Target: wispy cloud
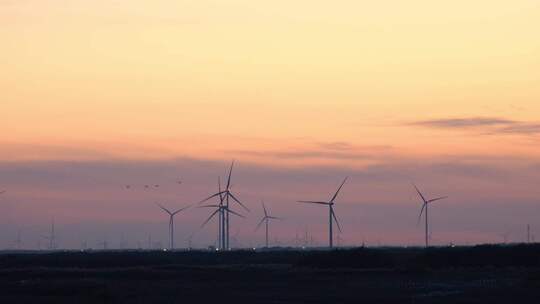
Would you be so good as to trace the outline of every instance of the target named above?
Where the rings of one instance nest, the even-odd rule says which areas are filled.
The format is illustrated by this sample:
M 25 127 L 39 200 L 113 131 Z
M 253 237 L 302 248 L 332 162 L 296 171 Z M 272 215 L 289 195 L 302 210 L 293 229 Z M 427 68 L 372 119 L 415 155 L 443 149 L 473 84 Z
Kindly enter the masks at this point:
M 540 134 L 540 123 L 536 122 L 526 122 L 494 117 L 471 117 L 467 118 L 448 118 L 428 120 L 418 121 L 407 124 L 409 125 L 429 128 L 442 129 L 452 129 L 456 130 L 461 129 L 472 129 L 486 131 L 486 135 L 503 134 L 526 135 L 535 135 Z
M 338 142 L 334 142 L 320 143 L 318 144 L 321 148 L 331 150 L 339 150 L 341 151 L 346 150 L 350 150 L 354 149 L 354 147 L 351 143 L 340 141 L 336 141 Z
M 518 134 L 532 134 L 530 135 L 540 134 L 540 123 L 521 123 L 515 125 L 507 126 L 498 130 L 499 133 Z
M 449 118 L 429 120 L 420 121 L 414 122 L 409 125 L 412 125 L 433 128 L 452 129 L 475 128 L 482 127 L 505 126 L 514 125 L 519 123 L 519 122 L 512 120 L 502 118 L 486 117 L 473 117 L 469 118 Z
M 318 150 L 310 150 L 288 151 L 260 151 L 240 150 L 235 151 L 229 151 L 239 155 L 261 157 L 266 157 L 286 159 L 304 159 L 309 158 L 314 159 L 323 159 L 346 160 L 355 160 L 370 159 L 374 157 L 374 155 L 369 153 L 355 152 L 330 151 Z
M 337 141 L 339 142 L 331 142 L 315 143 L 315 146 L 308 148 L 293 148 L 278 150 L 244 150 L 226 151 L 239 155 L 270 158 L 289 159 L 314 159 L 337 160 L 366 160 L 380 158 L 382 152 L 386 152 L 391 150 L 392 146 L 356 146 L 350 143 Z

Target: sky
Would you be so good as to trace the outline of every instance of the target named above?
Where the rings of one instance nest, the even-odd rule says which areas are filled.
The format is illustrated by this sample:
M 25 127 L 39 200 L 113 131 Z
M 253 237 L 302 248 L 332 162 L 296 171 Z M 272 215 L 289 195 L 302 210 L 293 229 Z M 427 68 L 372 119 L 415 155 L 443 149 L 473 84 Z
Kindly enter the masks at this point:
M 318 245 L 327 243 L 327 213 L 322 207 L 298 205 L 295 201 L 329 199 L 345 175 L 351 177 L 337 200 L 336 211 L 343 227 L 342 244 L 371 244 L 414 245 L 422 243 L 422 228 L 416 224 L 421 204 L 410 182 L 415 182 L 429 196 L 450 195 L 431 209 L 433 244 L 465 244 L 524 240 L 527 222 L 540 239 L 540 85 L 540 3 L 535 0 L 459 0 L 448 2 L 421 0 L 346 1 L 160 0 L 151 1 L 133 0 L 0 0 L 0 109 L 0 188 L 8 191 L 0 196 L 0 248 L 12 248 L 19 230 L 26 248 L 41 246 L 53 217 L 61 246 L 76 249 L 84 239 L 92 247 L 106 239 L 115 247 L 121 240 L 134 247 L 151 237 L 166 245 L 167 219 L 153 203 L 158 201 L 172 208 L 193 204 L 215 191 L 218 176 L 224 176 L 231 160 L 235 159 L 234 191 L 250 208 L 247 219 L 233 221 L 231 229 L 239 246 L 259 246 L 263 241 L 262 231 L 253 231 L 262 213 L 261 200 L 284 221 L 270 225 L 275 243 L 290 244 L 307 230 Z M 177 217 L 177 244 L 185 247 L 190 236 L 194 245 L 202 247 L 212 244 L 217 229 L 213 223 L 200 230 L 208 210 L 193 208 Z M 144 189 L 145 184 L 159 184 L 160 188 Z

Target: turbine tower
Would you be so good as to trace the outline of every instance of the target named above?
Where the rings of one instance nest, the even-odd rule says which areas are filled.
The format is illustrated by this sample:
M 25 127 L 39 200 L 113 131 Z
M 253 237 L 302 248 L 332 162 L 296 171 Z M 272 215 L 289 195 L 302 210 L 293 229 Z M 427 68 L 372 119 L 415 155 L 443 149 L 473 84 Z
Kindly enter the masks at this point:
M 322 201 L 299 201 L 297 202 L 301 203 L 320 204 L 329 206 L 329 248 L 333 248 L 333 220 L 335 220 L 337 226 L 340 233 L 342 231 L 338 220 L 333 207 L 336 199 L 339 193 L 346 181 L 347 181 L 348 177 L 346 177 L 341 184 L 336 192 L 333 196 L 328 202 Z
M 218 192 L 199 202 L 199 204 L 207 201 L 215 197 L 219 197 L 224 204 L 223 215 L 224 228 L 222 234 L 224 234 L 224 248 L 230 249 L 229 243 L 230 237 L 230 213 L 233 212 L 229 209 L 231 200 L 235 202 L 241 206 L 244 210 L 249 212 L 249 209 L 232 193 L 231 188 L 231 184 L 232 172 L 234 165 L 234 160 L 231 164 L 229 171 L 227 182 L 225 190 Z
M 170 250 L 174 250 L 174 216 L 180 212 L 190 207 L 191 206 L 187 206 L 179 209 L 175 211 L 171 211 L 158 203 L 156 203 L 157 206 L 169 215 L 169 228 L 170 246 Z
M 264 210 L 264 216 L 256 227 L 255 231 L 257 231 L 264 222 L 265 224 L 265 247 L 268 248 L 269 246 L 269 221 L 272 220 L 280 220 L 280 218 L 272 216 L 269 215 L 265 206 L 264 202 L 262 202 L 263 212 Z
M 221 189 L 221 181 L 219 176 L 218 178 L 218 185 L 219 201 L 218 205 L 212 205 L 200 206 L 197 208 L 205 208 L 212 207 L 218 209 L 217 216 L 218 214 L 218 226 L 217 247 L 218 250 L 224 249 L 225 237 L 224 230 L 225 224 L 224 217 L 225 209 L 224 202 L 224 198 Z M 217 214 L 212 213 L 208 220 L 200 227 L 203 228 L 210 219 Z
M 530 228 L 530 224 L 527 224 L 527 243 L 529 244 L 531 241 Z
M 202 229 L 207 223 L 211 221 L 214 216 L 219 215 L 219 224 L 221 228 L 219 231 L 222 235 L 219 235 L 218 249 L 223 249 L 228 248 L 226 244 L 227 240 L 225 233 L 225 220 L 224 215 L 229 213 L 237 216 L 242 218 L 246 218 L 244 216 L 234 211 L 229 209 L 226 205 L 221 204 L 217 205 L 207 205 L 199 206 L 199 208 L 216 208 L 216 210 L 205 220 L 201 226 Z
M 419 224 L 423 213 L 425 213 L 425 248 L 429 247 L 429 232 L 428 211 L 428 206 L 433 202 L 444 199 L 448 198 L 448 196 L 440 197 L 428 200 L 423 195 L 415 184 L 413 184 L 413 185 L 421 199 L 422 199 L 423 204 L 419 215 L 418 222 Z

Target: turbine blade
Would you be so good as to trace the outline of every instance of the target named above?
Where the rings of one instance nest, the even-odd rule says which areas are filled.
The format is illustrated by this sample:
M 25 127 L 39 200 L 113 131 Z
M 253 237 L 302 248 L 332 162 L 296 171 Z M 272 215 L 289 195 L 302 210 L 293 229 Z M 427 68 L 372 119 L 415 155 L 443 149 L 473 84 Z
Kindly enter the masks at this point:
M 227 192 L 231 197 L 235 201 L 243 207 L 246 211 L 250 212 L 250 210 L 242 203 L 229 191 L 230 192 Z
M 230 184 L 231 180 L 232 172 L 234 165 L 234 159 L 231 164 L 228 176 L 228 178 L 226 190 L 228 190 L 230 188 Z
M 172 215 L 171 211 L 169 211 L 169 210 L 158 203 L 155 203 L 157 206 L 165 212 L 169 214 L 170 215 Z
M 433 199 L 429 200 L 428 203 L 430 203 L 440 200 L 448 198 L 448 196 L 443 196 L 445 197 L 440 197 Z
M 418 219 L 417 225 L 421 224 L 420 223 L 423 212 L 427 204 L 428 203 L 424 203 L 422 206 Z
M 413 182 L 413 185 L 419 195 L 425 204 L 426 202 L 427 204 L 427 201 L 416 185 Z
M 337 217 L 335 213 L 333 207 L 332 209 L 332 213 L 331 211 L 332 217 L 333 217 L 335 221 L 337 226 L 340 233 L 342 232 L 342 230 Z
M 218 188 L 220 200 L 221 203 L 223 203 L 224 199 L 222 190 L 221 189 L 221 180 L 219 176 L 218 177 Z
M 181 212 L 182 211 L 183 211 L 191 207 L 191 205 L 188 205 L 188 206 L 181 208 L 172 213 L 173 216 Z
M 284 219 L 280 217 L 268 216 L 265 218 L 278 220 L 282 220 Z
M 268 215 L 267 211 L 265 207 L 264 201 L 262 201 L 262 205 L 265 217 L 268 217 Z
M 226 192 L 224 191 L 216 193 L 205 199 L 199 202 L 198 204 L 200 204 L 209 200 L 215 197 L 220 196 L 222 196 L 220 195 Z
M 296 201 L 299 203 L 305 203 L 316 204 L 329 205 L 329 203 L 328 202 L 312 201 Z
M 219 211 L 219 209 L 218 209 L 214 211 L 208 218 L 201 226 L 202 229 Z
M 214 208 L 219 208 L 222 206 L 218 205 L 203 205 L 201 206 L 196 207 L 199 208 L 211 208 L 209 207 Z
M 255 231 L 257 231 L 264 222 L 266 218 L 262 218 L 261 220 L 256 227 Z
M 240 217 L 244 218 L 246 217 L 238 213 L 227 208 L 226 211 L 231 213 L 235 215 Z
M 334 201 L 337 197 L 344 184 L 345 184 L 348 178 L 347 176 L 343 181 L 341 185 L 340 185 L 338 189 L 330 201 L 330 202 L 334 202 Z

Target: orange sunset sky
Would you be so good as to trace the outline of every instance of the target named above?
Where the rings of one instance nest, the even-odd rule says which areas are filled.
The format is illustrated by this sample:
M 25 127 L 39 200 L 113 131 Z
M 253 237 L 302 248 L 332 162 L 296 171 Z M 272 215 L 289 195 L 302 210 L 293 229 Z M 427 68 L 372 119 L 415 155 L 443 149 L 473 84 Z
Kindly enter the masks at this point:
M 343 219 L 351 229 L 345 237 L 352 243 L 367 240 L 391 243 L 420 243 L 422 233 L 414 227 L 418 203 L 409 186 L 411 179 L 423 183 L 433 194 L 454 194 L 453 206 L 474 205 L 479 213 L 492 202 L 498 216 L 475 221 L 473 215 L 453 214 L 439 227 L 440 244 L 458 239 L 474 242 L 495 241 L 503 230 L 512 230 L 517 239 L 522 221 L 539 222 L 540 129 L 540 3 L 536 0 L 466 0 L 444 1 L 414 0 L 349 1 L 159 0 L 0 0 L 0 188 L 9 190 L 0 200 L 2 227 L 8 230 L 0 241 L 6 248 L 17 229 L 43 230 L 52 216 L 68 226 L 84 218 L 88 235 L 103 235 L 91 225 L 96 218 L 110 222 L 120 219 L 133 226 L 144 218 L 149 230 L 161 231 L 161 216 L 147 204 L 155 199 L 189 202 L 212 192 L 218 174 L 224 175 L 227 164 L 233 158 L 239 162 L 238 191 L 257 209 L 261 196 L 275 203 L 275 210 L 300 217 L 305 208 L 288 207 L 294 200 L 329 196 L 344 175 L 351 175 L 351 184 L 342 197 L 343 204 L 360 211 L 366 219 Z M 141 176 L 164 183 L 177 178 L 187 179 L 183 189 L 143 196 L 122 193 L 121 184 L 143 182 Z M 324 238 L 323 212 L 309 206 L 312 217 L 299 224 L 284 224 L 282 239 L 290 230 L 310 228 Z M 384 232 L 376 219 L 395 206 L 412 209 L 409 215 Z M 205 219 L 195 213 L 186 216 L 185 231 Z M 470 223 L 466 231 L 451 227 L 459 221 Z M 132 202 L 133 214 L 127 217 L 120 210 Z M 249 226 L 244 238 L 258 239 Z M 76 246 L 75 236 L 66 236 L 66 243 Z M 453 211 L 450 207 L 442 207 L 440 217 Z M 90 179 L 100 196 L 86 187 Z M 92 208 L 83 200 L 91 200 L 100 207 Z M 110 213 L 100 213 L 104 205 L 113 209 Z M 21 224 L 20 216 L 33 209 Z M 201 167 L 208 167 L 204 174 L 195 173 Z M 109 235 L 119 234 L 117 225 Z

